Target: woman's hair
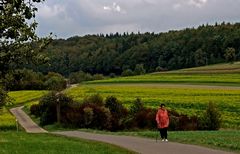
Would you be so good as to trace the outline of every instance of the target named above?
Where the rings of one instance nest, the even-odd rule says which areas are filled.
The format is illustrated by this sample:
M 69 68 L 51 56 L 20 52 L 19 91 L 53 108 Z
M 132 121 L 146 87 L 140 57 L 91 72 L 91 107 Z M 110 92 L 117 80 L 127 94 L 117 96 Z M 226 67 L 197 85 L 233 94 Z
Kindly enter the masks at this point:
M 165 104 L 161 104 L 160 107 L 164 107 L 163 106 L 165 107 Z

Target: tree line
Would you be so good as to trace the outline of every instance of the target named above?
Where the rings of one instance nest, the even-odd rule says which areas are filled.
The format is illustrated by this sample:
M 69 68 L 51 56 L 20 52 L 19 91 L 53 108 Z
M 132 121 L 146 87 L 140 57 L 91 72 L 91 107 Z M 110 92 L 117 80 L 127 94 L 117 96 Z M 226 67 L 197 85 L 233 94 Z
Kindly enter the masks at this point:
M 130 71 L 135 72 L 140 66 L 142 71 L 147 73 L 157 71 L 172 70 L 214 64 L 224 62 L 232 62 L 240 59 L 240 23 L 231 24 L 222 22 L 221 24 L 209 25 L 202 25 L 196 28 L 188 28 L 178 31 L 170 31 L 166 33 L 161 33 L 157 34 L 151 33 L 129 33 L 118 34 L 120 33 L 103 35 L 103 34 L 96 35 L 76 36 L 66 39 L 57 39 L 53 40 L 44 53 L 49 59 L 48 63 L 46 64 L 35 66 L 36 65 L 20 66 L 32 69 L 35 71 L 44 73 L 51 72 L 56 72 L 68 77 L 71 73 L 81 71 L 92 74 L 101 74 L 108 75 L 112 74 L 119 75 Z

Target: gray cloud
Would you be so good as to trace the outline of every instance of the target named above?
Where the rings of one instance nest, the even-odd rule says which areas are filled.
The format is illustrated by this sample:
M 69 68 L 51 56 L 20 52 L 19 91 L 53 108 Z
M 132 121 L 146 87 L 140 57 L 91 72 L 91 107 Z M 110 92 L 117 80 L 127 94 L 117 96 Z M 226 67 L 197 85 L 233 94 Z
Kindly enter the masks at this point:
M 181 29 L 187 27 L 197 26 L 201 24 L 220 22 L 224 21 L 229 22 L 237 22 L 240 18 L 240 13 L 239 8 L 240 4 L 240 0 L 164 0 L 100 0 L 63 0 L 61 1 L 47 1 L 39 6 L 39 11 L 37 15 L 37 20 L 39 23 L 38 33 L 41 37 L 51 32 L 52 32 L 58 36 L 64 38 L 76 35 L 117 32 L 144 32 L 148 31 L 153 32 L 160 32 L 175 29 Z

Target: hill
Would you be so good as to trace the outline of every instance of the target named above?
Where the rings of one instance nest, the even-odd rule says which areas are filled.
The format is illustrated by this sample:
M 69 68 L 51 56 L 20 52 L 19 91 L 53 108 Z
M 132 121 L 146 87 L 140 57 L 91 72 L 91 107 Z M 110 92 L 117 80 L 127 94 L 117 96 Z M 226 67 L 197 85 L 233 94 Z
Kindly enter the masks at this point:
M 155 69 L 174 70 L 220 63 L 228 61 L 240 60 L 240 24 L 238 23 L 233 24 L 227 23 L 221 23 L 223 24 L 209 25 L 202 25 L 197 28 L 189 28 L 177 31 L 170 31 L 166 33 L 161 33 L 157 34 L 151 33 L 137 34 L 131 33 L 103 35 L 89 35 L 82 37 L 77 36 L 66 39 L 55 39 L 44 52 L 50 59 L 48 64 L 39 66 L 29 65 L 24 67 L 32 68 L 36 71 L 46 73 L 50 71 L 60 73 L 63 75 L 67 76 L 73 72 L 83 71 L 93 74 L 99 73 L 101 74 L 108 75 L 112 73 L 119 75 L 124 71 L 128 69 L 134 71 L 137 65 L 143 65 L 143 66 L 147 73 L 155 72 Z

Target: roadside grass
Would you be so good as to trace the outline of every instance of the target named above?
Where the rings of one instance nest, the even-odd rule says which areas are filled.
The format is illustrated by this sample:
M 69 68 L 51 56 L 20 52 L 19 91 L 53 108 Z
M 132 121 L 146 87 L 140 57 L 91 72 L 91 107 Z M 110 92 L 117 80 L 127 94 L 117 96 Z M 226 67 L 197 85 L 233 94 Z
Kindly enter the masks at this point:
M 198 145 L 207 147 L 215 149 L 219 149 L 227 151 L 232 151 L 238 153 L 240 153 L 240 131 L 238 130 L 220 130 L 218 131 L 169 131 L 168 134 L 168 138 L 170 142 L 176 142 L 180 143 Z M 144 130 L 134 131 L 114 132 L 109 132 L 96 130 L 86 129 L 80 129 L 80 131 L 84 131 L 87 132 L 104 134 L 119 135 L 134 136 L 148 138 L 152 138 L 154 141 L 158 135 L 158 142 L 160 141 L 159 132 L 157 131 L 148 131 L 150 130 L 142 131 Z
M 8 111 L 6 107 L 3 107 L 0 112 L 0 130 L 11 130 L 16 129 L 16 124 L 15 117 Z
M 240 89 L 236 88 L 231 88 L 204 86 L 178 86 L 174 85 L 170 86 L 169 85 L 147 84 L 93 84 L 95 85 L 82 84 L 77 87 L 69 89 L 65 92 L 69 95 L 72 96 L 74 100 L 82 101 L 84 97 L 96 94 L 100 94 L 104 98 L 111 95 L 117 97 L 126 107 L 130 107 L 132 102 L 138 97 L 141 98 L 145 106 L 154 108 L 158 108 L 160 103 L 165 103 L 168 109 L 175 110 L 180 113 L 191 115 L 198 115 L 202 114 L 206 107 L 209 102 L 215 103 L 221 112 L 223 123 L 222 128 L 235 128 L 240 129 Z
M 29 134 L 22 132 L 0 132 L 0 147 L 1 145 L 0 152 L 2 154 L 24 154 L 28 153 L 41 154 L 45 153 L 46 154 L 74 154 L 78 153 L 91 154 L 107 154 L 105 153 L 112 154 L 133 154 L 134 152 L 129 151 L 116 146 L 99 142 L 90 141 L 81 139 L 64 137 L 50 134 Z

